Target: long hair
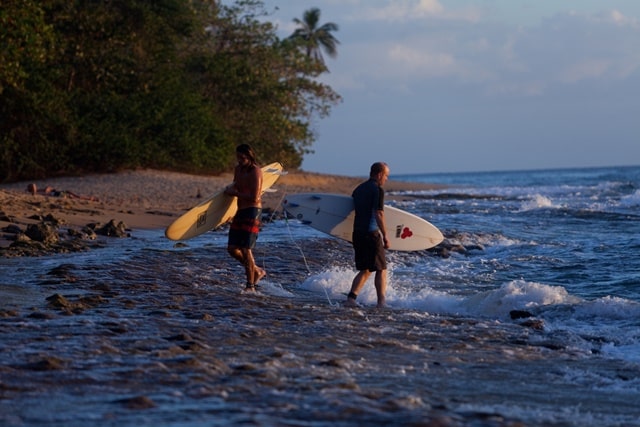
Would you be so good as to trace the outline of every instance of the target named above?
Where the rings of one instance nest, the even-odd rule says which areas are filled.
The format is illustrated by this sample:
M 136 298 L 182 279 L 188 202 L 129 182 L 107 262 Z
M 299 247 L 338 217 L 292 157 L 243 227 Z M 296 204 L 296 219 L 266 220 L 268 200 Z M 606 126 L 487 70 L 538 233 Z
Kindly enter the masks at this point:
M 251 146 L 248 144 L 241 144 L 236 147 L 236 153 L 239 153 L 244 155 L 248 157 L 250 160 L 252 164 L 258 164 L 255 153 Z

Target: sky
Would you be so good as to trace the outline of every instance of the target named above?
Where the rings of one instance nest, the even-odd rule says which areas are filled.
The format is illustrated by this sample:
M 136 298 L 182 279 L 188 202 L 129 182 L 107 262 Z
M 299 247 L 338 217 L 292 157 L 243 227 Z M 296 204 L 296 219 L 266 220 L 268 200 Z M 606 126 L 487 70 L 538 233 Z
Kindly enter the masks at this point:
M 518 170 L 640 165 L 640 0 L 264 0 L 264 4 L 283 39 L 295 30 L 294 18 L 301 18 L 304 11 L 317 6 L 321 12 L 320 23 L 335 22 L 340 28 L 334 35 L 339 41 L 337 58 L 324 57 L 330 72 L 319 78 L 342 96 L 343 101 L 333 108 L 330 116 L 312 123 L 316 138 L 312 148 L 316 152 L 306 156 L 301 169 L 308 171 L 355 176 L 367 175 L 371 162 L 387 161 L 393 174 Z

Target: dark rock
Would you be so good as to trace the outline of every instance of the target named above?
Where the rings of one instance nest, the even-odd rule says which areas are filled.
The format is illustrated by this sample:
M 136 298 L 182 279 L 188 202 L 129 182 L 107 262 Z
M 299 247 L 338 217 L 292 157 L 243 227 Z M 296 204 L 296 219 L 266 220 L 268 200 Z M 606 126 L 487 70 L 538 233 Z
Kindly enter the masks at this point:
M 65 224 L 65 220 L 55 217 L 51 214 L 46 214 L 42 219 L 43 222 L 49 223 L 57 227 L 58 226 Z
M 193 339 L 189 334 L 185 333 L 182 333 L 168 337 L 164 338 L 167 340 L 172 341 L 192 341 Z
M 55 316 L 49 313 L 45 313 L 37 311 L 28 315 L 27 317 L 33 319 L 49 320 L 55 318 Z
M 138 396 L 130 398 L 119 400 L 115 402 L 125 406 L 126 408 L 136 410 L 148 409 L 156 407 L 156 405 L 149 397 L 143 396 Z
M 47 246 L 41 242 L 32 240 L 26 234 L 22 234 L 22 233 L 17 235 L 15 241 L 8 248 L 16 252 L 20 255 L 31 254 L 36 254 L 47 250 Z
M 97 295 L 93 295 L 80 297 L 77 301 L 71 301 L 58 293 L 46 298 L 50 307 L 59 309 L 68 314 L 73 314 L 80 313 L 87 309 L 97 306 L 106 302 L 106 299 Z
M 53 251 L 59 253 L 78 252 L 86 250 L 89 248 L 83 239 L 78 238 L 73 240 L 63 241 L 59 242 L 55 247 L 52 247 Z
M 40 215 L 34 215 L 30 218 L 40 221 L 36 224 L 28 225 L 24 233 L 17 225 L 10 225 L 4 228 L 5 232 L 12 233 L 5 239 L 14 241 L 8 247 L 0 247 L 0 256 L 11 257 L 32 256 L 30 257 L 41 256 L 57 253 L 67 253 L 78 252 L 97 247 L 103 247 L 105 243 L 98 240 L 98 234 L 110 237 L 130 237 L 130 232 L 123 223 L 112 220 L 107 224 L 101 227 L 97 224 L 89 224 L 80 230 L 69 228 L 66 234 L 59 232 L 58 226 L 65 222 L 49 214 L 44 216 Z M 86 241 L 96 241 L 90 246 Z
M 510 318 L 513 320 L 527 318 L 535 316 L 531 313 L 527 311 L 523 310 L 511 310 L 509 314 L 510 314 Z
M 58 266 L 53 268 L 47 272 L 47 275 L 66 279 L 70 277 L 70 272 L 77 267 L 73 264 L 62 264 Z
M 28 225 L 25 234 L 32 240 L 44 243 L 46 245 L 56 244 L 59 240 L 58 230 L 57 227 L 48 222 L 42 222 L 38 224 L 32 224 Z
M 116 224 L 115 220 L 111 220 L 111 221 L 102 227 L 95 229 L 95 233 L 106 236 L 111 237 L 131 237 L 127 231 L 126 225 L 121 221 Z
M 24 233 L 20 233 L 15 237 L 14 242 L 16 243 L 20 243 L 29 244 L 34 241 L 30 238 Z
M 86 307 L 94 307 L 105 303 L 107 300 L 101 296 L 97 295 L 91 295 L 89 296 L 84 296 L 80 298 L 79 299 L 79 303 Z
M 94 230 L 84 226 L 81 230 L 78 230 L 71 228 L 68 229 L 68 236 L 75 239 L 90 240 L 97 240 L 97 235 Z
M 348 360 L 341 359 L 337 359 L 333 358 L 335 359 L 331 359 L 324 361 L 319 362 L 319 365 L 322 366 L 339 368 L 348 369 L 350 368 L 350 364 Z
M 15 217 L 7 215 L 4 211 L 0 211 L 0 221 L 10 222 L 14 222 L 15 221 Z
M 18 317 L 18 312 L 14 310 L 0 310 L 0 318 Z
M 522 326 L 530 328 L 537 330 L 544 330 L 544 323 L 542 320 L 536 319 L 531 319 L 520 323 Z
M 72 303 L 63 296 L 59 294 L 55 294 L 51 296 L 46 298 L 50 306 L 57 308 L 70 308 L 72 307 Z
M 63 360 L 53 357 L 48 357 L 44 359 L 23 366 L 26 369 L 37 371 L 44 371 L 59 370 L 64 368 L 64 364 Z
M 19 226 L 12 224 L 11 224 L 7 226 L 3 228 L 2 227 L 2 231 L 7 233 L 14 234 L 19 234 L 23 232 L 21 228 Z M 0 218 L 1 221 L 3 219 L 1 218 Z

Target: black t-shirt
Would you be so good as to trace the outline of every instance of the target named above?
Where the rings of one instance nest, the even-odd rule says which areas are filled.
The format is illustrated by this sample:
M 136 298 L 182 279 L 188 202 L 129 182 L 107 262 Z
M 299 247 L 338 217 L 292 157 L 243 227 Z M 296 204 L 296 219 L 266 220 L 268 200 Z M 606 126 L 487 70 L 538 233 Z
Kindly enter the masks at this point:
M 376 231 L 378 228 L 374 215 L 375 211 L 384 209 L 384 190 L 373 178 L 361 184 L 353 191 L 352 195 L 355 207 L 354 231 Z

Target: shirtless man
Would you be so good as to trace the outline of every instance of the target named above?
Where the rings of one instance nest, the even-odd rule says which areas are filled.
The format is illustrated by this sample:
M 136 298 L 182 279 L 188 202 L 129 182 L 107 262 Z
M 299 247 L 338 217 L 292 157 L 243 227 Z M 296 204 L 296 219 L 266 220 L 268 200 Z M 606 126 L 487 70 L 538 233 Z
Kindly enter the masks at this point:
M 238 210 L 231 223 L 228 240 L 228 253 L 244 266 L 246 275 L 246 290 L 255 291 L 256 284 L 266 275 L 265 271 L 256 265 L 252 252 L 256 242 L 259 231 L 262 208 L 261 199 L 262 171 L 257 163 L 254 151 L 248 144 L 241 144 L 236 149 L 237 165 L 234 172 L 234 182 L 225 189 L 225 194 L 237 197 Z

